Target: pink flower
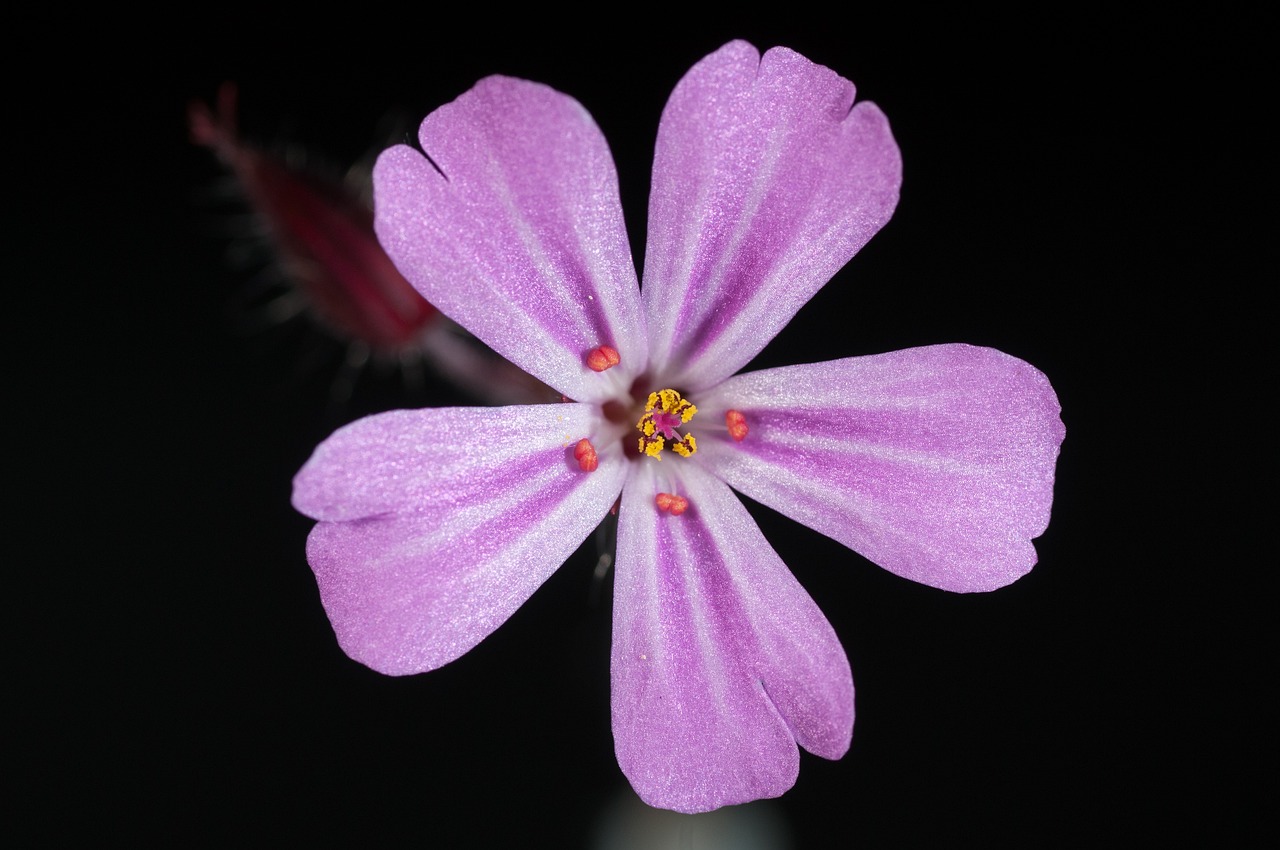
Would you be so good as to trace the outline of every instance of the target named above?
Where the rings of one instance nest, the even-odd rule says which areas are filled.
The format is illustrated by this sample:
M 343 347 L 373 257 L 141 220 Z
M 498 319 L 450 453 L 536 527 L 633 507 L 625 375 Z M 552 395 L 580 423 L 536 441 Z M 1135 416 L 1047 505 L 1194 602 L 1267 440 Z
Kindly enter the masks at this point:
M 834 539 L 901 576 L 954 591 L 986 591 L 1014 582 L 1037 562 L 1032 540 L 1048 525 L 1056 457 L 1064 434 L 1057 398 L 1045 377 L 1030 365 L 993 349 L 945 345 L 735 375 L 888 219 L 897 202 L 902 163 L 885 117 L 872 103 L 853 104 L 853 84 L 791 51 L 732 42 L 698 63 L 678 84 L 662 116 L 655 154 L 643 287 L 636 285 L 609 148 L 579 103 L 535 82 L 492 76 L 426 118 L 419 133 L 424 155 L 403 145 L 384 152 L 375 170 L 376 232 L 398 267 L 432 304 L 573 403 L 389 412 L 347 425 L 321 444 L 295 480 L 294 505 L 318 521 L 306 548 L 339 643 L 352 658 L 393 676 L 431 670 L 458 658 L 504 622 L 618 504 L 612 667 L 613 730 L 618 761 L 638 794 L 650 804 L 689 813 L 781 794 L 796 781 L 800 747 L 833 760 L 849 748 L 854 713 L 851 668 L 832 627 L 761 534 L 732 488 Z

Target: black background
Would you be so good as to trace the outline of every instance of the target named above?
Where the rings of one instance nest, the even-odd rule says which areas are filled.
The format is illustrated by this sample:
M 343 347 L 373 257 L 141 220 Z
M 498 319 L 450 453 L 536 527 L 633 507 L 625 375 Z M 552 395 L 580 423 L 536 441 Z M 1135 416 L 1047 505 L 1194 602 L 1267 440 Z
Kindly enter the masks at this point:
M 245 209 L 218 199 L 227 172 L 186 138 L 185 104 L 236 80 L 246 140 L 345 166 L 378 150 L 392 133 L 496 71 L 546 82 L 578 98 L 597 119 L 615 154 L 637 262 L 641 262 L 649 169 L 659 113 L 672 86 L 695 61 L 733 37 L 789 46 L 849 78 L 887 113 L 906 162 L 901 202 L 892 220 L 757 359 L 761 367 L 958 341 L 998 347 L 1043 369 L 1058 390 L 1066 426 L 1053 515 L 1033 573 L 1000 592 L 963 597 L 907 583 L 811 531 L 752 504 L 765 533 L 833 623 L 854 667 L 858 712 L 851 752 L 837 763 L 804 755 L 795 789 L 754 808 L 796 847 L 1129 846 L 1158 839 L 1192 845 L 1244 834 L 1262 807 L 1262 692 L 1263 580 L 1276 566 L 1259 542 L 1274 509 L 1274 427 L 1263 427 L 1273 388 L 1260 292 L 1273 281 L 1274 220 L 1264 223 L 1260 81 L 1275 63 L 1255 45 L 1255 22 L 1039 11 L 1034 18 L 848 12 L 848 21 L 788 10 L 787 24 L 727 15 L 712 26 L 649 11 L 613 19 L 509 20 L 495 12 L 444 25 L 359 9 L 277 25 L 211 8 L 199 24 L 142 23 L 122 36 L 73 40 L 38 31 L 48 63 L 10 81 L 15 202 L 7 216 L 12 299 L 3 319 L 10 354 L 6 513 L 12 539 L 8 702 L 18 709 L 9 737 L 10 822 L 35 844 L 77 837 L 224 847 L 316 840 L 359 845 L 597 847 L 629 791 L 613 757 L 608 705 L 609 585 L 594 587 L 591 540 L 494 636 L 443 670 L 395 680 L 347 660 L 334 641 L 303 554 L 310 522 L 290 509 L 290 477 L 337 425 L 382 409 L 467 402 L 445 383 L 408 389 L 393 371 L 364 370 L 346 400 L 334 401 L 344 348 L 305 319 L 259 327 L 251 293 L 266 257 L 235 264 Z

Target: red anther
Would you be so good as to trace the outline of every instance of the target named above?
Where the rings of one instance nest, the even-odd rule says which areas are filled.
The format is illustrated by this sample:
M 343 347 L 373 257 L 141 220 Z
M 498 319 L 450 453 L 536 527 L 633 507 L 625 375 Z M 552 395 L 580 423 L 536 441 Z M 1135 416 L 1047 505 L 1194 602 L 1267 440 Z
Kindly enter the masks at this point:
M 674 516 L 682 515 L 689 508 L 689 503 L 687 499 L 678 495 L 661 492 L 655 497 L 655 503 L 659 510 L 663 512 L 667 512 Z
M 589 368 L 597 372 L 602 372 L 620 363 L 620 356 L 617 350 L 610 346 L 603 345 L 587 353 L 586 363 Z
M 591 472 L 597 469 L 599 464 L 597 452 L 594 447 L 588 439 L 583 438 L 576 445 L 574 451 L 574 456 L 578 463 L 581 470 L 587 472 Z
M 740 412 L 736 410 L 728 410 L 725 415 L 725 420 L 730 436 L 736 441 L 742 441 L 748 434 L 748 426 L 744 415 Z

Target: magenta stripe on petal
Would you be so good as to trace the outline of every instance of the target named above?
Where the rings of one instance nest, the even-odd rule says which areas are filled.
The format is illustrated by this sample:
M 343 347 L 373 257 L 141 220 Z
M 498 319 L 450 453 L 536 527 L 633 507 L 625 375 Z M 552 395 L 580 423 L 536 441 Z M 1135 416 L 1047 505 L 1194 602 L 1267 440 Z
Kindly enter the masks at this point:
M 1049 519 L 1056 461 L 1065 432 L 1056 395 L 1045 376 L 1029 364 L 995 350 L 964 345 L 939 345 L 872 356 L 768 370 L 736 376 L 699 398 L 703 416 L 732 408 L 744 413 L 750 431 L 741 443 L 723 435 L 700 439 L 698 460 L 741 492 L 841 542 L 898 575 L 953 591 L 982 591 L 1004 586 L 1028 572 L 1037 561 L 1032 539 L 1044 532 Z
M 620 510 L 612 662 L 613 729 L 619 763 L 639 795 L 649 804 L 690 813 L 781 794 L 794 784 L 798 768 L 798 744 L 823 757 L 838 758 L 848 750 L 853 722 L 853 685 L 847 658 L 825 617 L 771 548 L 741 503 L 724 484 L 691 465 L 676 469 L 659 469 L 656 462 L 642 461 L 627 481 Z M 686 497 L 691 506 L 679 517 L 657 511 L 654 501 L 659 490 Z
M 854 85 L 786 48 L 773 48 L 761 57 L 753 46 L 741 41 L 731 43 L 698 63 L 677 85 L 663 114 L 656 147 L 642 296 L 651 329 L 653 367 L 667 382 L 694 391 L 714 384 L 743 367 L 888 219 L 896 205 L 901 177 L 901 158 L 883 114 L 871 103 L 854 104 Z
M 428 300 L 501 354 L 572 399 L 601 401 L 646 367 L 647 347 L 636 278 L 618 196 L 617 178 L 610 152 L 596 124 L 578 102 L 541 84 L 504 77 L 488 77 L 455 101 L 429 114 L 420 128 L 420 142 L 428 158 L 404 145 L 382 153 L 374 172 L 377 234 L 399 269 Z M 585 355 L 604 344 L 622 353 L 622 365 L 602 374 L 586 368 Z
M 295 479 L 295 505 L 305 513 L 325 519 L 313 529 L 306 549 L 325 607 L 341 646 L 351 657 L 379 671 L 397 676 L 433 669 L 461 655 L 498 627 L 578 546 L 615 503 L 628 465 L 616 447 L 601 446 L 598 469 L 584 473 L 574 458 L 572 449 L 598 419 L 587 405 L 560 404 L 528 407 L 402 411 L 364 419 L 339 431 L 324 443 Z
M 576 468 L 571 449 L 584 437 L 591 439 L 605 424 L 597 407 L 584 404 L 550 404 L 485 408 L 434 408 L 392 411 L 363 418 L 338 429 L 318 447 L 294 479 L 293 504 L 298 511 L 317 520 L 347 521 L 396 512 L 446 511 L 475 505 L 518 484 L 521 480 L 562 460 L 570 473 Z

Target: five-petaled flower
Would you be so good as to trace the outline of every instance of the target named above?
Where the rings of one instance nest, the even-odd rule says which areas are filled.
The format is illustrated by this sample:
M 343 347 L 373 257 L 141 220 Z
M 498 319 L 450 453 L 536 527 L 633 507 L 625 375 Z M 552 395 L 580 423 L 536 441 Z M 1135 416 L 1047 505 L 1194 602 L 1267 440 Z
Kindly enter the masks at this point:
M 835 759 L 850 745 L 854 709 L 851 667 L 831 626 L 765 539 L 731 487 L 912 580 L 955 591 L 985 591 L 1009 584 L 1037 562 L 1032 541 L 1048 524 L 1056 459 L 1064 433 L 1057 399 L 1045 376 L 1026 363 L 990 348 L 945 345 L 737 374 L 888 219 L 897 202 L 902 161 L 884 115 L 870 102 L 855 104 L 852 83 L 790 51 L 732 42 L 699 62 L 679 83 L 664 110 L 656 145 L 643 282 L 639 287 L 624 228 L 613 161 L 597 125 L 578 102 L 541 84 L 493 76 L 423 120 L 420 152 L 403 145 L 384 152 L 375 169 L 376 229 L 396 265 L 429 301 L 500 353 L 573 401 L 529 406 L 394 411 L 356 421 L 322 443 L 295 479 L 294 505 L 318 522 L 306 550 L 339 643 L 352 658 L 393 676 L 435 669 L 461 656 L 505 621 L 618 504 L 612 659 L 613 731 L 618 762 L 641 798 L 654 805 L 691 813 L 782 793 L 796 781 L 799 747 Z

